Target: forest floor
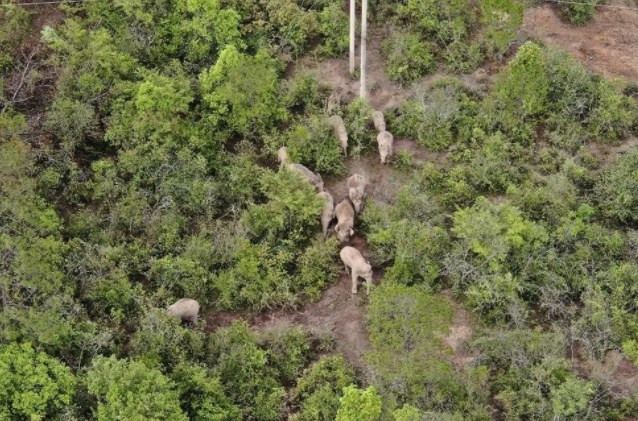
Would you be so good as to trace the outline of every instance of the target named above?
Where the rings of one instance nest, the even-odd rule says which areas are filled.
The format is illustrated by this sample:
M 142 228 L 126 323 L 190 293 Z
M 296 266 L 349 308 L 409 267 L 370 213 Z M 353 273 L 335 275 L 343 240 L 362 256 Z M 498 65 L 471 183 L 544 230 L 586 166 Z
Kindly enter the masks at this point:
M 583 26 L 575 26 L 567 22 L 563 21 L 553 5 L 546 4 L 528 9 L 525 14 L 524 23 L 522 29 L 524 33 L 549 45 L 556 45 L 567 51 L 593 71 L 608 77 L 624 77 L 631 81 L 638 82 L 638 9 L 635 3 L 624 2 L 620 0 L 612 0 L 599 7 L 592 20 Z

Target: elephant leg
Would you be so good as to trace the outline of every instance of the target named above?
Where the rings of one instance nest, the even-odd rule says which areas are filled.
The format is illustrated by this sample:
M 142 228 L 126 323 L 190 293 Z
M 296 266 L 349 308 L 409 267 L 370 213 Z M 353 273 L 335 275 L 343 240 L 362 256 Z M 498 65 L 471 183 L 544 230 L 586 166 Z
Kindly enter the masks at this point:
M 352 294 L 357 294 L 358 286 L 357 281 L 358 283 L 358 277 L 353 271 L 352 276 Z

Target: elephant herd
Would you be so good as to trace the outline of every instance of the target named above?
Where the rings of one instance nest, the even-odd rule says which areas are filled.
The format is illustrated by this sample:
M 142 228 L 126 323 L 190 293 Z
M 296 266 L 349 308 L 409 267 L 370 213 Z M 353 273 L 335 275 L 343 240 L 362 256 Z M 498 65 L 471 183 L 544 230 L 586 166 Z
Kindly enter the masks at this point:
M 320 217 L 323 236 L 327 238 L 330 227 L 335 219 L 334 232 L 340 243 L 347 243 L 354 234 L 354 225 L 355 215 L 359 214 L 362 210 L 365 199 L 366 178 L 359 174 L 355 174 L 348 178 L 347 183 L 348 197 L 335 206 L 333 197 L 329 192 L 324 190 L 324 184 L 321 176 L 313 172 L 302 164 L 291 163 L 287 148 L 283 145 L 278 152 L 279 169 L 296 172 L 310 183 L 317 191 L 324 204 Z M 344 246 L 339 253 L 346 272 L 352 276 L 352 293 L 356 295 L 358 287 L 358 278 L 366 280 L 366 292 L 369 293 L 372 282 L 372 267 L 356 247 Z M 378 134 L 377 141 L 381 164 L 387 164 L 393 153 L 393 135 L 387 131 L 383 113 L 375 110 L 370 118 Z M 166 311 L 168 315 L 187 322 L 196 323 L 200 307 L 199 303 L 195 299 L 183 298 L 168 307 Z M 347 156 L 348 142 L 348 133 L 342 118 L 336 114 L 328 118 L 328 123 L 332 128 L 345 156 Z

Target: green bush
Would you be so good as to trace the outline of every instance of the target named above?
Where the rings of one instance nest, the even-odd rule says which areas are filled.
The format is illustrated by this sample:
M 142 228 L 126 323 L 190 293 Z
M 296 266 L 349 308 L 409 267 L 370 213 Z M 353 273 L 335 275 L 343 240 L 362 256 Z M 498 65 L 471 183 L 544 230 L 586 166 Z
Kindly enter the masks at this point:
M 180 326 L 180 321 L 165 314 L 164 309 L 150 309 L 138 323 L 138 329 L 132 337 L 130 343 L 130 354 L 134 356 L 148 367 L 156 367 L 164 372 L 169 371 L 178 365 L 201 358 L 204 348 L 204 339 L 201 333 L 195 330 Z
M 601 213 L 605 216 L 623 224 L 635 225 L 638 221 L 638 149 L 634 148 L 625 155 L 619 158 L 619 160 L 602 173 L 595 187 L 595 191 Z
M 370 131 L 370 121 L 373 110 L 364 99 L 359 98 L 347 105 L 343 118 L 348 134 L 349 156 L 358 157 L 362 152 L 370 150 L 376 142 L 376 136 Z
M 589 21 L 595 15 L 597 0 L 576 0 L 570 3 L 562 5 L 563 12 L 567 18 L 572 24 L 579 25 L 583 25 Z
M 533 117 L 544 113 L 548 104 L 548 91 L 547 66 L 540 47 L 532 42 L 526 42 L 518 51 L 514 59 L 510 62 L 505 70 L 500 72 L 493 91 L 494 97 L 499 101 L 506 112 L 525 118 Z
M 327 98 L 326 88 L 319 85 L 319 82 L 311 74 L 299 73 L 286 82 L 286 94 L 284 101 L 288 109 L 292 112 L 298 114 L 314 114 L 322 109 Z
M 237 421 L 241 420 L 241 410 L 235 405 L 231 403 L 224 393 L 219 379 L 211 375 L 210 371 L 199 365 L 184 363 L 179 365 L 172 371 L 171 376 L 172 381 L 176 383 L 176 388 L 179 394 L 182 408 L 190 420 L 205 421 Z
M 16 344 L 0 347 L 0 418 L 7 419 L 27 420 L 56 419 L 70 406 L 75 392 L 76 379 L 69 369 L 59 361 L 42 352 L 37 351 L 28 343 L 20 345 Z
M 300 327 L 291 327 L 291 328 L 269 332 L 264 335 L 262 339 L 262 346 L 268 350 L 268 355 L 270 363 L 277 373 L 281 383 L 285 385 L 290 385 L 299 377 L 303 369 L 308 363 L 311 356 L 311 347 L 310 338 L 307 332 Z
M 407 84 L 415 81 L 432 72 L 435 67 L 435 60 L 432 52 L 433 48 L 431 44 L 422 41 L 419 35 L 411 33 L 404 33 L 394 32 L 383 44 L 382 51 L 385 56 L 387 64 L 386 71 L 391 80 L 403 84 Z
M 280 122 L 286 119 L 286 111 L 281 102 L 277 67 L 277 63 L 265 50 L 261 50 L 254 56 L 241 53 L 233 46 L 229 46 L 222 51 L 215 65 L 202 73 L 199 78 L 203 99 L 210 113 L 207 117 L 214 129 L 220 130 L 228 136 L 235 134 L 249 138 L 254 138 L 266 133 Z
M 483 43 L 483 47 L 489 57 L 503 57 L 508 51 L 517 38 L 519 29 L 523 21 L 523 5 L 516 0 L 480 0 L 481 16 L 481 22 L 485 27 L 482 32 Z
M 381 398 L 378 395 L 375 388 L 371 386 L 363 390 L 359 389 L 355 386 L 348 386 L 343 389 L 343 395 L 340 399 L 340 406 L 335 419 L 337 421 L 377 421 L 381 418 L 382 406 Z
M 250 420 L 276 421 L 281 419 L 285 395 L 284 389 L 278 382 L 269 364 L 268 352 L 257 345 L 256 340 L 251 330 L 245 322 L 235 322 L 230 327 L 218 330 L 210 339 L 209 363 L 214 366 L 213 372 L 219 376 L 225 393 L 233 403 L 241 408 L 243 420 Z
M 300 410 L 295 419 L 301 421 L 330 421 L 334 420 L 340 405 L 339 400 L 345 387 L 354 383 L 355 379 L 353 370 L 349 367 L 341 356 L 323 356 L 320 360 L 307 369 L 302 376 L 298 379 L 297 384 L 292 393 L 293 401 L 299 405 Z
M 464 385 L 446 356 L 447 350 L 441 338 L 447 334 L 452 315 L 452 309 L 449 303 L 445 300 L 430 294 L 426 288 L 419 286 L 411 287 L 385 281 L 371 294 L 367 317 L 368 327 L 372 349 L 366 358 L 374 374 L 372 383 L 383 397 L 386 411 L 392 411 L 405 402 L 427 410 L 452 409 L 460 409 L 467 396 Z
M 98 420 L 127 419 L 133 420 L 160 419 L 187 420 L 186 416 L 180 408 L 179 395 L 173 382 L 167 378 L 158 370 L 146 367 L 142 362 L 119 360 L 114 357 L 99 357 L 94 360 L 87 374 L 87 385 L 89 394 L 95 397 L 97 404 L 95 415 Z
M 445 78 L 436 82 L 428 90 L 418 90 L 415 96 L 409 100 L 402 103 L 395 118 L 390 120 L 390 130 L 396 135 L 416 140 L 422 146 L 436 151 L 443 150 L 456 142 L 460 142 L 469 136 L 473 127 L 473 116 L 476 105 L 472 97 L 457 79 Z
M 312 116 L 293 126 L 284 136 L 284 144 L 288 149 L 290 158 L 292 162 L 302 164 L 314 171 L 322 175 L 334 174 L 339 175 L 345 174 L 345 166 L 343 162 L 343 152 L 339 142 L 334 133 L 332 127 L 328 124 L 327 117 L 323 115 Z
M 322 36 L 322 42 L 318 49 L 320 55 L 328 57 L 340 57 L 348 50 L 349 42 L 349 16 L 343 11 L 339 2 L 332 2 L 320 12 L 318 17 L 319 23 L 319 31 Z

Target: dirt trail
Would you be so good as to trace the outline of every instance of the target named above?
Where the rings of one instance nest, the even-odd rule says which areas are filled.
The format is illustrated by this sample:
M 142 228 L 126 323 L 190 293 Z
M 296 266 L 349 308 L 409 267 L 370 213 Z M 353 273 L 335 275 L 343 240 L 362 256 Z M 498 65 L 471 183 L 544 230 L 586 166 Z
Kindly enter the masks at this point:
M 548 4 L 532 8 L 526 10 L 523 28 L 523 32 L 530 36 L 550 45 L 556 45 L 566 50 L 592 70 L 607 76 L 616 77 L 623 77 L 638 83 L 638 10 L 618 8 L 599 7 L 592 20 L 582 27 L 572 25 L 561 20 L 554 7 Z M 636 4 L 615 0 L 605 3 L 606 6 L 632 7 L 636 9 Z

